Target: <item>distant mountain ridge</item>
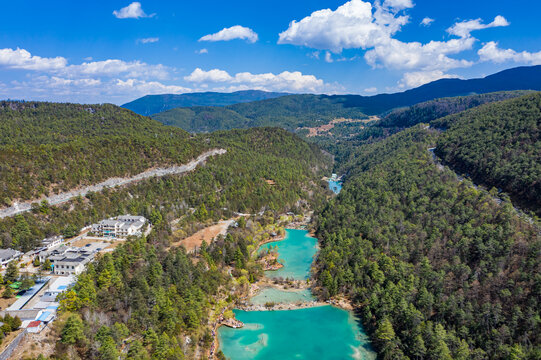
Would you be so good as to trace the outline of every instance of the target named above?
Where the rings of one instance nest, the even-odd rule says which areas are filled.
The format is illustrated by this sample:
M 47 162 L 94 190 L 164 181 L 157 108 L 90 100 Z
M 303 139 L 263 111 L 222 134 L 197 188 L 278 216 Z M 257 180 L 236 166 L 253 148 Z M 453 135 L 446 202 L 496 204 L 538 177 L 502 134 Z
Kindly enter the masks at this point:
M 177 94 L 147 95 L 121 106 L 133 111 L 141 115 L 148 116 L 171 109 L 179 107 L 206 106 L 225 106 L 239 103 L 256 101 L 274 98 L 287 95 L 288 93 L 269 92 L 257 90 L 248 90 L 229 93 L 211 92 L 206 92 Z
M 525 90 L 541 90 L 541 66 L 512 68 L 483 78 L 466 80 L 458 79 L 442 79 L 399 93 L 370 96 L 352 95 L 324 95 L 302 94 L 288 95 L 257 101 L 239 103 L 222 107 L 208 106 L 178 107 L 151 116 L 164 124 L 178 126 L 189 132 L 203 132 L 227 129 L 266 126 L 282 127 L 291 131 L 304 127 L 321 126 L 336 118 L 342 117 L 356 119 L 365 118 L 369 115 L 379 115 L 398 108 L 410 106 L 434 99 L 504 91 Z

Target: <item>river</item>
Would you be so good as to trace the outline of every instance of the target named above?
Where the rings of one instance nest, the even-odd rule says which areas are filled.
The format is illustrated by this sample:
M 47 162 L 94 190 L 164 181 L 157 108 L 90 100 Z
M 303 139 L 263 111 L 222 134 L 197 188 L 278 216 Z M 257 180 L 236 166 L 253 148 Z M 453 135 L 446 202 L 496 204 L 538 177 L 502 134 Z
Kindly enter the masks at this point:
M 357 318 L 351 312 L 329 305 L 325 305 L 293 310 L 253 311 L 234 310 L 236 318 L 246 325 L 239 330 L 220 326 L 218 333 L 220 348 L 228 359 L 234 360 L 255 359 L 261 360 L 280 359 L 375 359 L 376 355 L 370 345 L 369 340 Z M 317 239 L 312 237 L 304 230 L 287 230 L 285 240 L 267 244 L 263 247 L 276 246 L 284 267 L 278 271 L 266 272 L 267 277 L 287 277 L 299 280 L 309 279 L 310 266 L 317 251 Z M 308 289 L 289 291 L 268 288 L 263 290 L 250 300 L 253 304 L 263 304 L 267 302 L 284 303 L 296 303 L 315 300 Z

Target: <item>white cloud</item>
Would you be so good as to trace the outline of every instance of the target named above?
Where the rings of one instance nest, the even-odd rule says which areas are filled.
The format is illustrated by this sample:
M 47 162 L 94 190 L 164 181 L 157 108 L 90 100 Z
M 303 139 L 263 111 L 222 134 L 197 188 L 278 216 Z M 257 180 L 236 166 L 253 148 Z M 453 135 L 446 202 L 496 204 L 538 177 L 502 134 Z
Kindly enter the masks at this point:
M 329 88 L 322 80 L 317 78 L 313 75 L 305 75 L 297 71 L 293 72 L 285 71 L 279 74 L 268 73 L 256 74 L 245 72 L 238 73 L 233 76 L 223 70 L 215 69 L 207 71 L 197 68 L 190 75 L 185 77 L 185 80 L 196 83 L 205 83 L 207 82 L 229 84 L 230 88 L 220 88 L 230 90 L 228 91 L 247 89 L 255 89 L 271 91 L 308 92 L 315 92 L 322 91 Z
M 402 42 L 392 38 L 388 43 L 376 46 L 375 48 L 365 53 L 365 59 L 369 65 L 376 67 L 381 65 L 388 68 L 401 69 L 445 70 L 462 67 L 467 67 L 474 64 L 470 61 L 451 58 L 446 55 L 459 53 L 465 50 L 471 49 L 475 41 L 472 37 L 464 39 L 452 39 L 446 42 L 436 41 L 432 41 L 426 44 L 422 44 L 418 42 Z
M 236 25 L 231 27 L 223 29 L 216 33 L 212 34 L 206 35 L 200 38 L 199 41 L 209 41 L 213 42 L 220 41 L 229 41 L 235 39 L 240 39 L 248 41 L 250 43 L 255 43 L 258 39 L 258 35 L 252 29 L 238 25 Z
M 169 68 L 161 64 L 151 65 L 137 60 L 128 62 L 117 59 L 110 59 L 102 61 L 86 62 L 79 65 L 71 65 L 65 68 L 63 72 L 72 76 L 104 75 L 111 76 L 122 76 L 140 78 L 157 78 L 163 80 L 169 78 Z
M 334 11 L 327 9 L 316 11 L 309 16 L 299 21 L 292 21 L 287 30 L 279 34 L 279 44 L 290 44 L 309 47 L 320 50 L 329 50 L 339 54 L 343 49 L 360 48 L 366 49 L 389 40 L 392 35 L 408 22 L 408 16 L 395 16 L 391 13 L 376 3 L 374 14 L 372 3 L 359 0 L 352 0 L 339 7 Z
M 4 66 L 13 69 L 21 69 L 41 71 L 46 71 L 60 69 L 64 68 L 68 61 L 63 57 L 46 58 L 38 56 L 33 56 L 27 50 L 18 48 L 15 50 L 8 48 L 0 49 L 0 66 Z
M 117 79 L 113 82 L 117 88 L 121 90 L 125 90 L 127 93 L 131 93 L 135 92 L 139 94 L 146 94 L 181 93 L 191 92 L 192 90 L 188 88 L 180 86 L 174 85 L 165 85 L 159 82 L 155 81 L 147 81 L 135 79 L 129 79 L 125 80 Z
M 191 82 L 199 83 L 206 82 L 222 82 L 231 81 L 232 77 L 224 70 L 214 69 L 207 71 L 205 71 L 197 67 L 189 76 L 184 77 L 184 80 Z
M 38 100 L 89 103 L 99 103 L 106 102 L 119 104 L 147 94 L 180 93 L 192 92 L 192 89 L 174 85 L 168 85 L 155 81 L 148 81 L 137 79 L 122 79 L 114 78 L 103 80 L 90 78 L 72 79 L 55 76 L 38 75 L 40 76 L 30 76 L 26 81 L 14 81 L 8 90 L 0 91 L 12 98 L 18 98 L 32 100 Z
M 432 71 L 428 71 L 408 72 L 404 74 L 403 78 L 399 84 L 399 88 L 408 87 L 408 88 L 421 86 L 421 85 L 437 80 L 447 78 L 458 78 L 458 75 L 446 74 L 439 70 L 434 70 Z
M 420 24 L 424 26 L 428 26 L 427 27 L 431 25 L 435 20 L 429 17 L 425 17 L 425 19 L 424 17 Z
M 499 15 L 494 18 L 494 21 L 488 24 L 483 24 L 481 19 L 477 19 L 460 22 L 455 24 L 446 31 L 452 35 L 455 35 L 462 38 L 469 37 L 472 31 L 496 27 L 504 27 L 509 25 L 509 23 L 503 16 Z
M 403 42 L 393 37 L 409 20 L 409 16 L 404 11 L 415 6 L 411 0 L 394 0 L 376 1 L 350 0 L 335 10 L 327 9 L 318 10 L 299 21 L 292 21 L 287 29 L 279 34 L 279 44 L 291 44 L 334 53 L 339 53 L 346 49 L 365 49 L 364 60 L 373 67 L 381 67 L 409 71 L 398 85 L 403 86 L 411 86 L 435 79 L 455 76 L 445 73 L 452 69 L 472 66 L 475 62 L 453 56 L 472 49 L 477 39 L 471 36 L 471 31 L 510 25 L 502 15 L 497 15 L 491 23 L 485 24 L 479 19 L 457 22 L 446 31 L 454 37 L 445 41 L 415 42 Z M 420 25 L 429 26 L 434 20 L 425 16 Z M 342 61 L 348 58 L 333 58 L 326 52 L 324 60 Z
M 155 43 L 159 41 L 159 37 L 150 37 L 148 38 L 142 38 L 137 40 L 138 43 L 146 44 L 151 43 Z
M 325 54 L 325 61 L 328 63 L 332 63 L 333 61 L 331 53 L 328 50 Z
M 133 18 L 135 19 L 154 16 L 156 14 L 147 15 L 142 9 L 141 3 L 139 2 L 132 2 L 132 3 L 125 7 L 118 10 L 113 11 L 113 15 L 118 18 L 121 19 Z
M 411 0 L 385 0 L 383 4 L 383 6 L 397 10 L 401 10 L 414 7 L 414 5 Z
M 492 41 L 487 43 L 477 52 L 480 57 L 480 61 L 484 62 L 489 61 L 497 63 L 501 63 L 509 61 L 533 65 L 541 65 L 541 51 L 533 53 L 525 51 L 519 52 L 512 49 L 500 49 L 497 42 Z
M 204 48 L 203 49 L 197 50 L 196 53 L 201 54 L 208 54 L 208 49 Z
M 377 87 L 368 87 L 370 88 L 365 88 L 363 91 L 366 93 L 373 93 L 377 92 L 378 88 L 377 90 Z

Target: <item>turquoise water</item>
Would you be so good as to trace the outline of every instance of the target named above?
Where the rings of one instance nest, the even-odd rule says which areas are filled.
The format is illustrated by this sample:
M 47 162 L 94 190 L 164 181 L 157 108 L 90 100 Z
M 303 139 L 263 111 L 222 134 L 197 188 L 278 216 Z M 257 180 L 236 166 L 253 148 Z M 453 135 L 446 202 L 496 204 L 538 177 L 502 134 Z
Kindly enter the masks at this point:
M 342 188 L 342 182 L 334 181 L 329 180 L 329 187 L 335 194 L 339 194 Z
M 368 338 L 351 312 L 330 305 L 292 310 L 262 311 L 248 311 L 234 310 L 236 318 L 245 324 L 244 328 L 234 329 L 222 326 L 218 330 L 220 348 L 228 359 L 235 360 L 253 359 L 258 360 L 304 359 L 333 360 L 351 359 L 376 360 L 376 354 L 371 348 Z M 277 245 L 280 258 L 284 261 L 285 265 L 281 270 L 265 272 L 267 277 L 275 276 L 290 277 L 301 280 L 308 278 L 312 261 L 316 251 L 317 240 L 309 236 L 306 230 L 287 230 L 286 237 L 283 241 L 266 244 L 265 247 Z M 310 290 L 286 291 L 270 288 L 266 288 L 250 300 L 253 304 L 262 305 L 269 301 L 285 303 L 296 303 L 300 299 L 312 298 Z
M 296 310 L 274 311 L 254 311 L 250 312 L 235 310 L 236 318 L 245 324 L 245 328 L 235 329 L 221 327 L 218 333 L 221 349 L 225 355 L 233 360 L 256 359 L 260 360 L 293 359 L 317 359 L 322 360 L 341 359 L 375 359 L 375 354 L 371 349 L 368 341 L 359 330 L 359 326 L 350 312 L 330 306 L 316 307 Z
M 296 280 L 303 280 L 309 278 L 311 266 L 313 258 L 317 251 L 317 239 L 309 236 L 307 231 L 303 230 L 287 230 L 285 240 L 268 243 L 262 246 L 263 249 L 277 246 L 280 260 L 284 261 L 284 267 L 278 270 L 272 271 L 266 271 L 265 275 L 270 278 L 290 278 Z
M 268 302 L 280 303 L 281 304 L 295 304 L 301 302 L 309 302 L 315 300 L 311 293 L 309 289 L 291 290 L 285 291 L 273 288 L 265 288 L 258 294 L 250 299 L 250 303 L 254 305 L 264 305 Z

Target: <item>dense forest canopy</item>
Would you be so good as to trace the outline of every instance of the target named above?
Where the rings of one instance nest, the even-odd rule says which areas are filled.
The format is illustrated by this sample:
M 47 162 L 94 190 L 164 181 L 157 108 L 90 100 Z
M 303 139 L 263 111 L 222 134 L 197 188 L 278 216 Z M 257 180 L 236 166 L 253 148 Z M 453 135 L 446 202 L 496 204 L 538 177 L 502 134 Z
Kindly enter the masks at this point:
M 399 109 L 392 111 L 381 119 L 375 126 L 388 128 L 393 127 L 404 128 L 413 126 L 420 123 L 429 123 L 433 120 L 449 115 L 453 114 L 488 103 L 500 101 L 529 94 L 529 91 L 508 91 L 506 92 L 499 92 L 476 95 L 442 98 L 420 103 L 407 108 Z
M 438 140 L 436 154 L 457 171 L 468 174 L 475 181 L 491 187 L 496 187 L 510 194 L 515 201 L 541 215 L 541 92 L 519 98 L 483 106 L 451 116 L 435 120 L 432 125 L 447 129 Z
M 152 167 L 186 163 L 208 148 L 206 144 L 192 139 L 184 130 L 167 127 L 151 119 L 137 115 L 132 112 L 113 105 L 87 105 L 29 102 L 0 102 L 0 204 L 4 206 L 11 205 L 13 201 L 34 199 L 44 195 L 70 190 L 78 186 L 94 184 L 111 177 L 120 177 L 140 173 Z
M 453 173 L 434 164 L 427 149 L 436 142 L 437 133 L 418 126 L 372 145 L 366 145 L 339 196 L 328 204 L 319 217 L 317 234 L 323 248 L 317 261 L 317 278 L 324 296 L 332 296 L 343 292 L 359 304 L 363 319 L 384 359 L 416 358 L 435 359 L 509 359 L 519 354 L 519 358 L 537 359 L 541 353 L 541 326 L 538 301 L 540 297 L 541 239 L 537 228 L 518 218 L 509 202 L 500 205 L 486 192 L 474 189 L 468 181 L 459 182 Z

